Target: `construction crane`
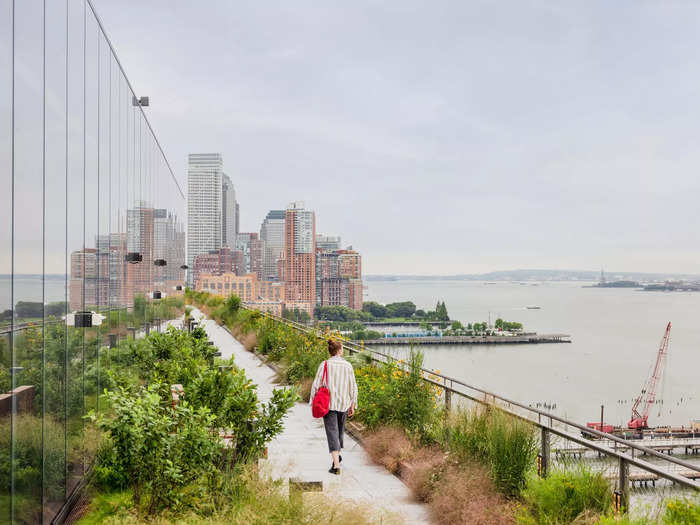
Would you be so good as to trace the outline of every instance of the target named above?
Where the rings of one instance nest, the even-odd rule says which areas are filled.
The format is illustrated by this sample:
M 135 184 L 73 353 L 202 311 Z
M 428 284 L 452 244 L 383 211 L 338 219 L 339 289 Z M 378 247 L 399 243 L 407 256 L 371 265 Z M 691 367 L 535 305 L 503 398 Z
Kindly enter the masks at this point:
M 641 392 L 635 401 L 632 410 L 632 417 L 628 424 L 628 428 L 637 430 L 649 428 L 647 423 L 649 411 L 656 400 L 656 391 L 662 374 L 663 368 L 668 352 L 670 337 L 671 323 L 669 322 L 667 326 L 663 337 L 661 341 L 652 375 L 646 380 Z

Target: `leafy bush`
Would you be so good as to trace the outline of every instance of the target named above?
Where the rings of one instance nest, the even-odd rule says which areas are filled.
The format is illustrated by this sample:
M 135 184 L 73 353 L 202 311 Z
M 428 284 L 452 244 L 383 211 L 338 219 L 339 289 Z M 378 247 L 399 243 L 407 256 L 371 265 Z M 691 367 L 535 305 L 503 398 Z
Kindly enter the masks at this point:
M 211 432 L 210 428 L 214 418 L 206 407 L 195 409 L 184 401 L 172 409 L 162 403 L 158 391 L 161 385 L 154 384 L 142 389 L 135 396 L 123 389 L 106 394 L 114 415 L 108 418 L 91 414 L 91 418 L 100 429 L 108 433 L 111 444 L 100 448 L 98 472 L 100 481 L 120 484 L 125 482 L 133 490 L 134 500 L 137 509 L 143 508 L 147 514 L 153 514 L 167 506 L 173 508 L 183 503 L 184 488 L 213 472 L 213 462 L 216 456 L 221 453 L 222 443 L 217 434 Z
M 666 510 L 663 519 L 663 525 L 690 525 L 700 523 L 700 499 L 696 498 L 695 501 L 688 499 L 676 499 L 666 502 Z
M 440 389 L 422 380 L 423 353 L 412 349 L 405 370 L 402 361 L 385 363 L 379 366 L 371 364 L 357 369 L 356 374 L 358 385 L 358 418 L 370 428 L 388 424 L 398 426 L 425 439 L 440 416 L 437 409 Z
M 610 488 L 608 483 L 600 472 L 594 472 L 584 467 L 574 471 L 554 471 L 545 479 L 533 477 L 529 480 L 527 487 L 522 494 L 525 504 L 518 516 L 519 523 L 530 525 L 540 525 L 569 524 L 583 514 L 604 515 L 610 511 L 612 504 Z
M 242 371 L 235 368 L 231 359 L 228 368 L 220 368 L 214 358 L 215 348 L 207 343 L 207 333 L 199 327 L 190 333 L 172 328 L 163 334 L 153 333 L 144 339 L 127 341 L 111 351 L 108 381 L 115 385 L 115 390 L 105 394 L 105 402 L 110 408 L 110 417 L 89 415 L 107 435 L 96 452 L 96 481 L 104 487 L 132 490 L 136 508 L 152 515 L 167 507 L 171 511 L 178 511 L 203 492 L 220 490 L 222 472 L 233 466 L 258 458 L 266 443 L 282 430 L 282 419 L 298 397 L 294 389 L 277 389 L 268 403 L 259 405 L 255 387 Z M 184 394 L 177 406 L 172 406 L 170 386 L 178 383 L 183 386 Z M 117 380 L 134 375 L 124 374 L 124 369 L 138 375 L 139 381 L 122 387 Z M 220 432 L 235 436 L 225 447 Z
M 198 377 L 186 391 L 186 395 L 193 407 L 208 407 L 214 414 L 216 427 L 227 430 L 227 434 L 235 436 L 235 444 L 226 451 L 231 462 L 246 461 L 259 456 L 268 441 L 283 430 L 282 419 L 297 400 L 296 389 L 275 389 L 269 402 L 258 407 L 256 387 L 245 375 L 243 371 L 235 369 L 226 372 L 210 369 Z

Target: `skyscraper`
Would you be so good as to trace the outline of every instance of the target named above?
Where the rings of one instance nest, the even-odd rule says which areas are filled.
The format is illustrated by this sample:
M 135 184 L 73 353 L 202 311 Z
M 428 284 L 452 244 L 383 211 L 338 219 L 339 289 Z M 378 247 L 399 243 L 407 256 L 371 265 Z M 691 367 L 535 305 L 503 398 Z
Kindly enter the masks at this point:
M 263 272 L 264 280 L 280 280 L 280 276 L 278 270 L 278 261 L 284 257 L 285 237 L 285 216 L 286 214 L 284 210 L 270 210 L 267 215 L 261 226 L 260 233 L 261 240 L 264 241 L 263 268 Z
M 251 268 L 251 240 L 257 240 L 258 236 L 257 232 L 241 232 L 237 234 L 236 241 L 236 250 L 241 251 L 244 256 L 245 264 L 244 273 L 248 273 L 253 271 Z
M 337 251 L 338 257 L 339 276 L 343 279 L 347 279 L 348 284 L 347 307 L 357 310 L 361 310 L 363 303 L 362 292 L 363 286 L 362 282 L 361 255 L 350 248 Z
M 315 257 L 316 253 L 315 220 L 314 211 L 306 210 L 302 202 L 294 202 L 289 205 L 286 211 L 285 224 L 285 297 L 287 302 L 295 302 L 295 306 L 306 310 L 312 316 L 316 300 L 316 276 Z
M 221 153 L 206 153 L 204 154 L 189 154 L 188 159 L 188 223 L 187 262 L 188 268 L 193 269 L 194 260 L 197 255 L 221 248 L 225 237 L 224 228 L 224 181 L 223 164 Z M 188 282 L 191 286 L 193 282 L 193 275 L 191 270 L 188 274 Z M 236 210 L 229 205 L 229 209 Z
M 335 251 L 340 249 L 341 241 L 341 236 L 329 236 L 318 234 L 316 236 L 316 243 L 317 249 L 322 252 L 326 252 Z
M 263 272 L 263 266 L 265 247 L 265 242 L 261 239 L 257 238 L 257 234 L 255 234 L 255 238 L 251 238 L 249 248 L 249 269 L 250 273 L 255 273 L 260 281 L 264 281 Z
M 223 173 L 222 178 L 222 227 L 223 231 L 222 238 L 222 245 L 235 250 L 236 236 L 238 232 L 237 217 L 237 205 L 235 188 L 229 176 Z

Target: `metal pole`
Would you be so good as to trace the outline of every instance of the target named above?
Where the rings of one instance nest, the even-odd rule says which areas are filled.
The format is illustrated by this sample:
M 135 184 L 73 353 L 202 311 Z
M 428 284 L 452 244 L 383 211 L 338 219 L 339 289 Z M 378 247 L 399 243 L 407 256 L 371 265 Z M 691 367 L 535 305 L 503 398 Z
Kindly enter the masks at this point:
M 540 451 L 541 459 L 541 477 L 546 478 L 548 474 L 549 469 L 550 457 L 550 433 L 548 429 L 544 427 L 541 427 L 541 453 Z
M 601 405 L 600 427 L 600 431 L 603 432 L 604 432 L 603 428 L 604 420 L 604 405 Z
M 629 505 L 629 464 L 626 459 L 621 457 L 619 460 L 619 489 L 621 497 L 621 509 L 623 513 L 627 513 Z

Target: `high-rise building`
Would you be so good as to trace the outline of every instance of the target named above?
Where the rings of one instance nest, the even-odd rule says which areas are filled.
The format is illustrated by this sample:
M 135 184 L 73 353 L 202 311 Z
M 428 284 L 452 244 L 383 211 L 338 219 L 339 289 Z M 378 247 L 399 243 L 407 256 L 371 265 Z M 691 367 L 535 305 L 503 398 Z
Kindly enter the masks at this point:
M 233 250 L 236 244 L 236 237 L 238 232 L 237 215 L 237 205 L 235 188 L 228 175 L 222 174 L 222 228 L 223 232 L 222 237 L 222 245 L 227 246 Z
M 97 235 L 96 240 L 97 253 L 102 254 L 108 254 L 109 263 L 108 280 L 109 278 L 108 305 L 111 308 L 118 308 L 127 304 L 125 292 L 127 242 L 127 233 L 109 233 L 111 234 Z M 183 255 L 181 265 L 184 261 L 184 250 Z
M 192 269 L 195 259 L 198 255 L 222 248 L 224 237 L 224 186 L 223 161 L 220 153 L 207 153 L 205 154 L 189 154 L 188 159 L 188 212 L 187 265 Z M 193 275 L 190 271 L 188 279 L 189 284 L 193 284 Z
M 69 306 L 72 311 L 87 309 L 93 309 L 98 306 L 103 308 L 109 304 L 109 258 L 108 253 L 92 248 L 71 252 L 70 263 Z
M 336 306 L 343 305 L 343 301 L 344 295 L 342 289 L 342 280 L 339 275 L 338 254 L 334 252 L 323 251 L 317 247 L 316 262 L 316 304 L 320 306 Z
M 263 275 L 265 280 L 281 280 L 278 270 L 278 262 L 284 257 L 285 235 L 285 218 L 286 212 L 283 210 L 270 210 L 267 215 L 261 226 L 260 233 L 260 238 L 264 241 L 263 268 Z
M 251 241 L 258 240 L 258 234 L 255 232 L 241 232 L 237 234 L 236 249 L 241 251 L 244 255 L 245 263 L 245 272 L 243 273 L 248 273 L 252 272 L 251 267 Z
M 363 300 L 362 296 L 363 290 L 361 263 L 361 255 L 350 248 L 343 250 L 338 250 L 339 270 L 340 277 L 348 280 L 348 298 L 347 307 L 357 310 L 362 310 Z
M 139 202 L 135 208 L 127 210 L 127 249 L 129 253 L 138 253 L 141 257 L 141 262 L 134 264 L 127 264 L 126 271 L 126 290 L 127 306 L 132 306 L 134 295 L 145 295 L 155 291 L 154 270 L 155 251 L 154 238 L 154 228 L 155 210 L 143 202 Z
M 240 209 L 239 204 L 236 200 L 235 211 L 235 232 L 237 236 L 239 232 L 240 234 Z
M 193 279 L 193 284 L 196 289 L 201 279 L 201 275 L 205 274 L 212 275 L 221 275 L 225 273 L 231 273 L 234 265 L 234 260 L 232 250 L 227 247 L 223 247 L 217 250 L 212 250 L 204 254 L 200 254 L 195 258 L 192 271 Z
M 316 262 L 316 304 L 320 306 L 343 306 L 357 310 L 362 310 L 362 294 L 361 255 L 352 249 L 329 251 L 323 251 L 317 247 Z
M 290 203 L 286 211 L 285 224 L 285 295 L 287 301 L 295 303 L 295 307 L 302 307 L 312 316 L 316 300 L 316 267 L 315 263 L 316 249 L 315 215 L 313 211 L 306 210 L 301 202 Z
M 245 257 L 243 251 L 239 250 L 234 250 L 232 254 L 233 260 L 232 272 L 240 276 L 246 274 L 246 270 Z
M 260 281 L 264 280 L 263 273 L 263 267 L 265 248 L 265 241 L 258 238 L 253 238 L 250 240 L 249 251 L 250 266 L 249 270 L 251 273 L 255 273 Z
M 330 252 L 335 251 L 340 249 L 341 243 L 341 236 L 328 236 L 317 234 L 316 237 L 316 246 L 318 251 L 325 252 Z

